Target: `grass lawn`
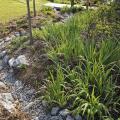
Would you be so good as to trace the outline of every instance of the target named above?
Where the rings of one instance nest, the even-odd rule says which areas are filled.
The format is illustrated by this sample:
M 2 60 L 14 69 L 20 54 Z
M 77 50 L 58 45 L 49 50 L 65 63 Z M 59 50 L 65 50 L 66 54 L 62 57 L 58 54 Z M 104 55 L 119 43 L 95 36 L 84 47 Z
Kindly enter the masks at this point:
M 16 18 L 22 15 L 26 14 L 27 10 L 26 12 L 26 0 L 0 0 L 0 22 L 4 23 L 9 21 L 10 20 L 14 18 Z M 40 8 L 40 4 L 41 5 L 46 2 L 44 1 L 46 0 L 36 0 L 36 5 L 38 10 Z M 31 0 L 30 5 L 31 3 L 31 11 L 32 9 L 32 0 Z

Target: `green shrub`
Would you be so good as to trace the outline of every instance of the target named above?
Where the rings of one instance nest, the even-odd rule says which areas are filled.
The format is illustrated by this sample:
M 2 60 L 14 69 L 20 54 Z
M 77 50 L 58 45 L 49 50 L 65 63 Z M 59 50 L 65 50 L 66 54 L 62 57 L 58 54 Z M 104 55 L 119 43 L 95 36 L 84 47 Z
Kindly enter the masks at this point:
M 43 8 L 39 11 L 47 15 L 55 16 L 54 15 L 54 10 L 50 7 L 44 6 L 45 7 L 41 7 Z
M 69 7 L 71 8 L 67 7 L 63 7 L 61 10 L 62 15 L 63 14 L 66 13 L 70 14 L 71 13 L 75 13 L 79 12 L 83 10 L 82 7 L 78 6 L 80 7 Z

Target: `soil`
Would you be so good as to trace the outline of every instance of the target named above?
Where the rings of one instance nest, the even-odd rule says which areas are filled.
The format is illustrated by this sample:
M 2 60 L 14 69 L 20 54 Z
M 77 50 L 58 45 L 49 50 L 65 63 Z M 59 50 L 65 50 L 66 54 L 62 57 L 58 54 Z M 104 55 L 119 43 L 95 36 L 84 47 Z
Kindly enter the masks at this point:
M 47 77 L 47 72 L 46 72 L 48 68 L 48 66 L 52 63 L 48 62 L 51 60 L 49 60 L 45 51 L 46 45 L 45 47 L 45 43 L 44 41 L 36 40 L 35 40 L 32 46 L 31 44 L 31 47 L 27 47 L 26 49 L 23 50 L 23 49 L 16 50 L 18 51 L 14 53 L 20 54 L 22 54 L 20 53 L 25 54 L 25 57 L 26 55 L 28 60 L 29 58 L 30 66 L 24 69 L 19 70 L 15 70 L 15 72 L 16 78 L 23 81 L 27 84 L 31 84 L 34 88 L 38 89 L 39 88 L 43 85 L 44 81 Z M 32 47 L 32 51 L 31 49 Z

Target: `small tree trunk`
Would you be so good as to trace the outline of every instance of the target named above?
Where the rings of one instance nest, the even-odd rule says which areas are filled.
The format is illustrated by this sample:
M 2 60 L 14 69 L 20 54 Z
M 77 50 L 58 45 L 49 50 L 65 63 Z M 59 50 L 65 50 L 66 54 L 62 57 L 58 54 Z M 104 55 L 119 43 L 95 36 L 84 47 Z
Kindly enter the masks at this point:
M 50 2 L 54 2 L 54 0 L 49 0 Z
M 36 17 L 36 2 L 37 1 L 33 0 L 33 5 L 34 17 Z
M 74 5 L 74 0 L 71 0 L 71 7 L 75 6 Z
M 86 0 L 86 8 L 88 11 L 89 7 L 89 0 Z
M 33 43 L 32 32 L 31 19 L 30 11 L 30 7 L 29 0 L 26 0 L 27 4 L 28 19 L 29 28 L 29 32 L 30 44 L 32 44 Z

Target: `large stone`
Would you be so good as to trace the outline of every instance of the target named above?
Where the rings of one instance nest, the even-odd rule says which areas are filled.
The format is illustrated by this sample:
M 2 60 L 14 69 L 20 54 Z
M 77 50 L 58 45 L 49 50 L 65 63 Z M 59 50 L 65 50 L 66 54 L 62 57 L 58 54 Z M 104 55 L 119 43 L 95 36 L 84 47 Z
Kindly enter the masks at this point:
M 55 116 L 56 115 L 57 115 L 60 109 L 59 107 L 53 107 L 51 111 L 51 115 Z
M 19 55 L 21 56 L 18 56 L 16 60 L 16 64 L 19 66 L 20 65 L 29 65 L 29 63 L 24 55 Z
M 15 58 L 11 58 L 8 62 L 10 67 L 14 67 L 15 65 Z
M 29 65 L 29 63 L 24 55 L 22 55 L 18 56 L 15 60 L 15 58 L 11 58 L 9 61 L 9 66 L 12 67 L 18 67 L 22 65 Z

